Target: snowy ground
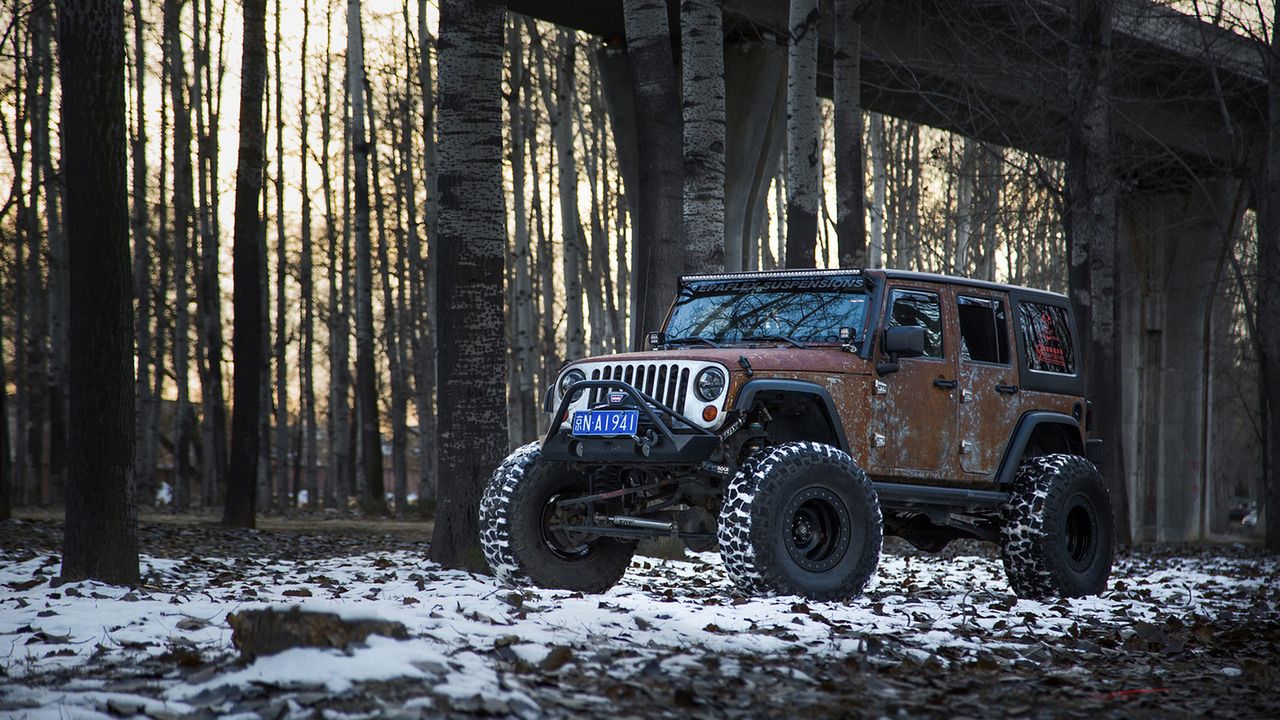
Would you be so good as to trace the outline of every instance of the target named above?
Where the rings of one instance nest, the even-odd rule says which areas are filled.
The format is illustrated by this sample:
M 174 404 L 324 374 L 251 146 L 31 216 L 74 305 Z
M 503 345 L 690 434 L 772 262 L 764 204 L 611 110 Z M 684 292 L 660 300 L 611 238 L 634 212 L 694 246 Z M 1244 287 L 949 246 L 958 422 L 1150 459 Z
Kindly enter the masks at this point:
M 242 533 L 229 541 L 212 528 L 143 559 L 144 587 L 129 590 L 95 583 L 55 584 L 60 562 L 52 548 L 12 527 L 0 542 L 0 717 L 247 715 L 261 717 L 388 714 L 402 716 L 477 713 L 528 717 L 600 714 L 694 716 L 789 714 L 807 706 L 820 714 L 1082 714 L 1275 716 L 1280 644 L 1280 560 L 1235 552 L 1223 558 L 1200 552 L 1148 552 L 1119 559 L 1109 592 L 1102 597 L 1049 603 L 1018 600 L 1008 593 L 998 559 L 987 555 L 924 556 L 892 551 L 883 556 L 873 590 L 851 603 L 814 603 L 795 598 L 743 598 L 733 591 L 714 553 L 691 556 L 685 562 L 638 557 L 621 585 L 599 597 L 556 591 L 512 591 L 485 577 L 441 569 L 426 560 L 424 545 L 385 538 L 367 543 L 356 537 L 336 547 L 306 534 Z M 244 665 L 237 662 L 225 615 L 246 608 L 295 606 L 352 617 L 401 621 L 411 639 L 375 638 L 350 652 L 301 648 Z M 215 554 L 236 544 L 258 545 L 258 552 Z

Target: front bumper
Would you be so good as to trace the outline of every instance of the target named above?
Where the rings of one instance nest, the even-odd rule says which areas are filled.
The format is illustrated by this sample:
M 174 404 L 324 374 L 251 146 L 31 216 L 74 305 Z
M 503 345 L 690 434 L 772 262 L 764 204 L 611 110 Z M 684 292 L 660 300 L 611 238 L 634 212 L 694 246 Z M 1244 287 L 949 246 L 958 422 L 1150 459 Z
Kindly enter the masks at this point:
M 608 464 L 612 463 L 677 464 L 681 465 L 700 464 L 712 459 L 722 447 L 722 438 L 715 433 L 697 426 L 693 421 L 628 384 L 618 380 L 584 380 L 573 384 L 566 391 L 554 414 L 552 426 L 543 442 L 542 457 L 549 460 Z M 573 435 L 567 422 L 567 412 L 575 393 L 593 389 L 622 391 L 627 396 L 622 404 L 599 404 L 590 409 L 634 409 L 641 412 L 636 434 L 632 436 L 596 437 L 578 437 Z

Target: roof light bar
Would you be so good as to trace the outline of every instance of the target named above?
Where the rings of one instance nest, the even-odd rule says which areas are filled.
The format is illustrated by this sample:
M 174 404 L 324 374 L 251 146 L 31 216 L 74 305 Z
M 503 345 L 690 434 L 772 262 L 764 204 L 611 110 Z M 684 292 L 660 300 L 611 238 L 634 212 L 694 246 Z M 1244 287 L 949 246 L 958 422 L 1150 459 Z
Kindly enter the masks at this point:
M 843 275 L 861 275 L 861 269 L 804 269 L 795 269 L 749 272 L 709 274 L 685 275 L 679 278 L 679 283 L 694 282 L 712 282 L 767 279 Z

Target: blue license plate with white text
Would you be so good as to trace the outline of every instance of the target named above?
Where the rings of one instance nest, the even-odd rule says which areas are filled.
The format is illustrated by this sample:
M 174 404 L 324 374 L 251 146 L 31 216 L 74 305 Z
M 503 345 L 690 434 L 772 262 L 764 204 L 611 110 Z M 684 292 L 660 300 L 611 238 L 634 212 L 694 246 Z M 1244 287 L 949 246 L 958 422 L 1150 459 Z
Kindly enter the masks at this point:
M 639 411 L 635 410 L 590 410 L 574 412 L 572 427 L 572 434 L 576 436 L 624 436 L 635 435 L 637 430 Z

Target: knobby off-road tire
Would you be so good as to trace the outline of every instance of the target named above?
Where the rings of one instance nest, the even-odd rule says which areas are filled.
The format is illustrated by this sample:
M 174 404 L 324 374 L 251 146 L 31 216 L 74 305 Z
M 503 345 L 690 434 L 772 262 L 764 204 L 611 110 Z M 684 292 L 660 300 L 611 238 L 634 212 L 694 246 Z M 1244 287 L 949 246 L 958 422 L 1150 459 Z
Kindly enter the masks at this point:
M 828 445 L 812 442 L 789 442 L 754 453 L 729 483 L 720 515 L 718 533 L 721 556 L 731 580 L 747 594 L 796 594 L 816 600 L 837 600 L 859 595 L 877 567 L 883 536 L 882 518 L 877 496 L 869 480 L 848 454 Z
M 617 583 L 630 563 L 636 543 L 610 538 L 597 538 L 579 543 L 565 536 L 549 532 L 544 522 L 549 505 L 557 495 L 588 492 L 585 477 L 568 470 L 563 464 L 542 461 L 539 443 L 534 442 L 517 449 L 496 470 L 480 501 L 481 544 L 487 562 L 500 582 L 513 586 L 533 586 L 589 592 L 603 592 Z
M 1029 459 L 1020 466 L 1008 502 L 1002 510 L 1001 555 L 1011 589 L 1020 597 L 1035 599 L 1092 595 L 1104 591 L 1111 570 L 1114 548 L 1113 515 L 1108 491 L 1097 469 L 1083 457 L 1066 454 L 1051 454 Z

